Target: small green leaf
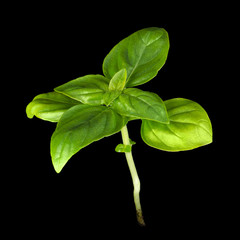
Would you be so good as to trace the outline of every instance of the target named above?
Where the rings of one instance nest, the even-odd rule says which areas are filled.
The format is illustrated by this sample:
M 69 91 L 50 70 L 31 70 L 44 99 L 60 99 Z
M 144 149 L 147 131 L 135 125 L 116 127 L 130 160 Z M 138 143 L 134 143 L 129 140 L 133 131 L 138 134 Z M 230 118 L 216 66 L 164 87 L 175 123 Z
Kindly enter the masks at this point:
M 106 77 L 110 79 L 121 69 L 125 68 L 127 71 L 127 81 L 126 87 L 130 87 L 137 86 L 143 84 L 147 82 L 156 76 L 158 72 L 164 64 L 167 58 L 169 48 L 169 44 L 168 33 L 162 28 L 146 28 L 136 32 L 119 42 L 109 53 L 105 58 L 103 64 L 103 72 Z
M 121 115 L 136 119 L 144 119 L 156 121 L 164 123 L 168 123 L 168 116 L 164 102 L 162 100 L 157 94 L 145 91 L 135 88 L 129 88 L 124 90 L 120 96 L 111 104 L 111 108 L 118 112 Z
M 100 140 L 101 138 L 109 136 L 114 134 L 121 130 L 122 127 L 127 124 L 127 119 L 121 116 L 112 110 L 104 106 L 95 106 L 85 105 L 81 104 L 73 107 L 64 113 L 59 122 L 55 131 L 52 136 L 51 141 L 51 152 L 52 160 L 55 170 L 59 173 L 70 158 L 81 149 L 95 141 Z
M 127 73 L 126 69 L 121 69 L 120 71 L 116 73 L 110 81 L 109 86 L 109 91 L 106 92 L 104 96 L 104 101 L 105 105 L 109 106 L 121 93 L 125 86 L 126 81 Z
M 58 122 L 64 112 L 73 106 L 78 105 L 76 104 L 81 104 L 80 102 L 72 99 L 59 93 L 53 92 L 48 92 L 50 93 L 46 93 L 38 95 L 27 105 L 26 112 L 28 118 L 33 118 L 34 115 L 40 119 L 52 122 Z
M 131 145 L 118 144 L 116 148 L 115 149 L 116 152 L 120 153 L 131 152 Z
M 190 100 L 179 98 L 168 100 L 164 102 L 167 108 L 170 121 L 170 124 L 163 124 L 156 122 L 151 121 L 143 120 L 142 124 L 141 133 L 142 138 L 146 144 L 155 148 L 167 151 L 180 151 L 189 150 L 212 143 L 212 128 L 210 120 L 207 114 L 203 108 L 198 104 Z
M 110 81 L 109 86 L 109 90 L 112 91 L 117 90 L 122 91 L 124 89 L 126 81 L 127 76 L 127 72 L 126 69 L 122 69 L 116 73 Z
M 137 142 L 133 141 L 129 138 L 129 139 L 131 145 L 135 145 L 136 143 Z
M 55 91 L 63 94 L 69 97 L 79 101 L 85 104 L 92 105 L 103 105 L 104 101 L 103 97 L 106 91 L 108 91 L 108 86 L 109 80 L 104 77 L 105 76 L 97 75 L 88 75 L 72 80 L 54 89 Z
M 120 144 L 119 143 L 115 149 L 115 151 L 119 153 L 130 152 L 132 151 L 132 145 L 134 145 L 137 143 L 133 141 L 129 138 L 130 145 Z

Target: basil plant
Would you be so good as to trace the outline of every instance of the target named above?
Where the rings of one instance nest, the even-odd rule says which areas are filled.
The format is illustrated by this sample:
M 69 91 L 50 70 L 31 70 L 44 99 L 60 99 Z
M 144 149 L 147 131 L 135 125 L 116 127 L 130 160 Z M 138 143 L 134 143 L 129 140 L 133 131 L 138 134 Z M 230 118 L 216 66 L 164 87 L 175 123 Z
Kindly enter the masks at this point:
M 121 132 L 123 143 L 118 145 L 115 150 L 125 154 L 133 181 L 134 191 L 134 199 L 138 221 L 140 225 L 145 225 L 143 218 L 139 197 L 140 189 L 140 183 L 132 155 L 132 146 L 134 142 L 128 137 L 127 122 L 134 120 L 142 120 L 141 135 L 144 142 L 151 147 L 162 150 L 172 152 L 189 150 L 212 143 L 212 129 L 210 120 L 205 110 L 197 103 L 191 100 L 182 98 L 175 98 L 164 101 L 155 93 L 141 90 L 135 87 L 148 82 L 155 77 L 166 61 L 169 49 L 169 40 L 167 31 L 162 28 L 151 27 L 143 29 L 134 33 L 121 41 L 108 53 L 103 62 L 103 75 L 88 75 L 80 77 L 57 87 L 51 92 L 38 95 L 29 103 L 26 109 L 27 116 L 32 119 L 34 115 L 43 120 L 58 123 L 51 139 L 50 150 L 53 165 L 57 173 L 61 171 L 70 158 L 79 151 L 90 144 L 103 138 Z

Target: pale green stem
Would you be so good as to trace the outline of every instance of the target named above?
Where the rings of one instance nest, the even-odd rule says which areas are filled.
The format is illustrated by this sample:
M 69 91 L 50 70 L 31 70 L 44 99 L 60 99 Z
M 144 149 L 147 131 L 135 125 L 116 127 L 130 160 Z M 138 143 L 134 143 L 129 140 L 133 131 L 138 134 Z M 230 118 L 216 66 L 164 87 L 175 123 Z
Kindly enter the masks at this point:
M 145 223 L 143 218 L 141 206 L 140 201 L 140 195 L 139 197 L 140 191 L 140 181 L 137 172 L 134 162 L 132 154 L 132 152 L 125 152 L 125 154 L 130 171 L 132 178 L 134 190 L 133 193 L 136 210 L 137 218 L 139 224 L 143 226 L 145 226 Z M 131 145 L 128 133 L 127 126 L 124 126 L 121 130 L 121 132 L 124 146 L 125 145 Z

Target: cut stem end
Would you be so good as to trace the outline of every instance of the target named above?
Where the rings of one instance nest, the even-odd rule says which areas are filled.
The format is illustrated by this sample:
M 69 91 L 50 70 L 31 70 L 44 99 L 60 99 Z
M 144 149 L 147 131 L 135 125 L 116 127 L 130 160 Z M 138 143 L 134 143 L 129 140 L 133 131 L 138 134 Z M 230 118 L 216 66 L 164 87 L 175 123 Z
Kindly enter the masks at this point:
M 145 224 L 142 212 L 141 208 L 140 210 L 136 210 L 136 212 L 137 220 L 140 226 L 146 226 L 146 224 Z

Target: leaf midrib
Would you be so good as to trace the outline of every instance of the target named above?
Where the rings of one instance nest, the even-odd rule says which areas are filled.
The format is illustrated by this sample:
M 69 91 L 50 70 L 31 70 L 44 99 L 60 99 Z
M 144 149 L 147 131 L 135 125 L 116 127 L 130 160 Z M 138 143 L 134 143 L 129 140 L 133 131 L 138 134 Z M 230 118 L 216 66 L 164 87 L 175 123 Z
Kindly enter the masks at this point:
M 155 108 L 153 107 L 156 106 L 160 106 L 156 103 L 153 105 L 149 104 L 148 102 L 144 101 L 145 100 L 138 97 L 141 96 L 139 97 L 144 96 L 146 95 L 133 96 L 129 94 L 124 93 L 123 92 L 121 96 L 125 96 L 128 97 L 130 104 L 135 111 L 136 111 L 136 107 L 135 109 L 133 102 L 132 104 L 132 98 L 136 99 L 140 101 L 145 104 L 148 108 L 152 109 L 156 114 L 156 115 L 160 116 L 159 115 Z M 131 113 L 132 118 L 133 117 L 135 117 L 139 118 L 141 116 L 137 115 Z M 123 112 L 120 113 L 125 116 L 129 116 L 130 115 Z M 152 120 L 154 119 L 150 118 L 144 117 L 144 119 L 148 120 Z M 160 121 L 156 121 L 158 120 L 156 118 L 155 121 L 159 122 L 160 122 Z M 160 123 L 165 123 L 163 122 L 161 121 L 162 122 Z
M 139 63 L 141 59 L 146 48 L 158 40 L 162 37 L 163 34 L 161 34 L 161 36 L 160 36 L 156 39 L 148 44 L 146 43 L 145 42 L 140 35 L 140 39 L 142 40 L 144 47 L 141 53 L 140 54 L 139 58 L 136 63 L 132 70 L 131 71 L 129 75 L 128 77 L 127 75 L 126 85 L 127 83 L 131 77 L 136 68 L 139 66 Z
M 133 73 L 137 67 L 140 61 L 145 50 L 147 46 L 146 46 L 144 42 L 144 47 L 142 52 L 141 52 L 140 56 L 135 65 L 128 76 L 127 77 L 126 84 L 128 82 L 131 77 Z

